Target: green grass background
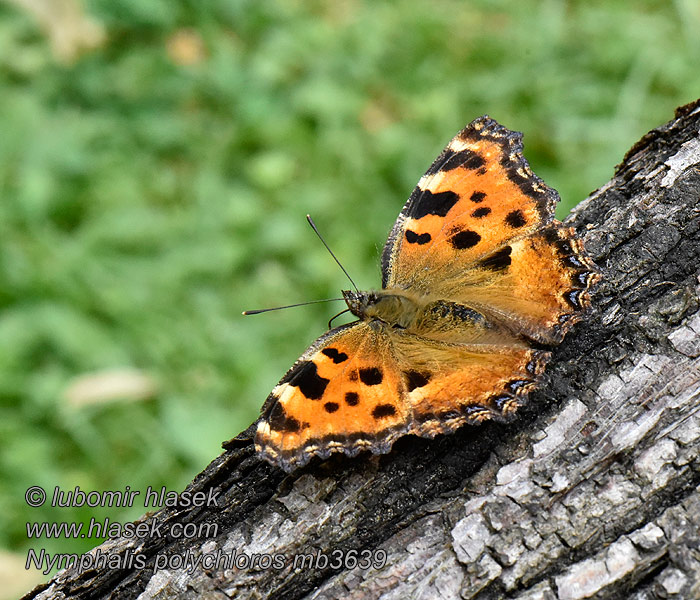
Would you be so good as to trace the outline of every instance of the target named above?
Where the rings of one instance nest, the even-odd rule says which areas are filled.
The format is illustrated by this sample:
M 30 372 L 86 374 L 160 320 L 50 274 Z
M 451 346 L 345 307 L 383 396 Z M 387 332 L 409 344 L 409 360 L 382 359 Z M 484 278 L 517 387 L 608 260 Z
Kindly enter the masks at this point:
M 28 508 L 23 497 L 28 485 L 94 490 L 157 487 L 179 490 L 220 452 L 220 444 L 247 426 L 278 379 L 342 306 L 319 305 L 245 318 L 241 310 L 335 296 L 348 283 L 304 221 L 309 212 L 361 288 L 380 285 L 378 255 L 393 221 L 419 177 L 458 128 L 485 112 L 510 128 L 524 132 L 525 152 L 535 171 L 563 196 L 559 217 L 610 177 L 625 151 L 646 131 L 671 119 L 674 108 L 700 96 L 700 5 L 693 0 L 452 1 L 268 0 L 89 0 L 84 10 L 106 27 L 106 41 L 68 65 L 55 59 L 45 37 L 32 17 L 4 3 L 0 8 L 0 545 L 24 558 L 27 548 L 83 552 L 100 540 L 26 540 L 25 521 L 87 521 L 92 516 L 126 521 L 145 512 L 142 502 L 129 510 Z M 65 402 L 65 390 L 75 376 L 121 367 L 135 367 L 158 381 L 157 392 L 148 400 L 75 408 Z M 181 64 L 169 49 L 175 35 L 201 40 L 203 54 L 191 64 Z

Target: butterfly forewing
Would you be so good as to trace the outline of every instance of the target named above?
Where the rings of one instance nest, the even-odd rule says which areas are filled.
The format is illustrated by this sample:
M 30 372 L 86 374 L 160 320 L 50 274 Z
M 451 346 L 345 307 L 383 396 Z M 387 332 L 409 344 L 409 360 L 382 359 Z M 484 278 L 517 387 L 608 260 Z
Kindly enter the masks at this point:
M 327 457 L 332 453 L 341 451 L 351 455 L 366 449 L 387 452 L 395 438 L 405 433 L 412 419 L 409 405 L 402 401 L 404 394 L 404 385 L 394 359 L 390 339 L 376 331 L 365 323 L 360 322 L 349 326 L 339 328 L 335 334 L 327 336 L 316 342 L 294 366 L 275 388 L 268 399 L 267 412 L 259 423 L 256 438 L 256 448 L 266 458 L 288 470 L 306 463 L 313 456 Z

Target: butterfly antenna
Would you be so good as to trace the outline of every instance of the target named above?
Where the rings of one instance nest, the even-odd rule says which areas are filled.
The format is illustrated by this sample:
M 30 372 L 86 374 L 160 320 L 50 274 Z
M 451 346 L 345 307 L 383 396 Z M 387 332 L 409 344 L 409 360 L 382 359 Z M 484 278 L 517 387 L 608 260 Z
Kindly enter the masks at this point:
M 355 283 L 350 276 L 328 245 L 318 230 L 310 215 L 307 214 L 306 218 L 308 222 L 314 231 L 326 248 L 335 261 L 341 269 L 352 284 L 355 290 L 359 292 L 359 290 Z
M 285 309 L 295 307 L 318 303 L 326 302 L 343 300 L 343 298 L 334 298 L 330 299 L 326 299 L 309 301 L 290 305 L 269 308 L 250 310 L 243 311 L 242 315 L 252 315 L 272 311 Z

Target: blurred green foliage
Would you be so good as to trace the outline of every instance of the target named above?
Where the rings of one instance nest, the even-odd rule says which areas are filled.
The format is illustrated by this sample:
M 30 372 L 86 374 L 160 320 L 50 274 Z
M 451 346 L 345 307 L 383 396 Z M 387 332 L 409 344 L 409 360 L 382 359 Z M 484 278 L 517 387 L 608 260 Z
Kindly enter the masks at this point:
M 674 108 L 700 95 L 700 9 L 694 0 L 582 1 L 393 0 L 389 2 L 276 0 L 90 0 L 85 11 L 105 27 L 106 40 L 68 65 L 58 61 L 32 16 L 0 4 L 0 509 L 0 546 L 22 552 L 30 546 L 56 551 L 86 551 L 98 540 L 26 540 L 25 521 L 86 521 L 90 518 L 134 519 L 145 511 L 141 502 L 129 510 L 28 508 L 23 499 L 28 485 L 90 490 L 157 487 L 179 490 L 220 451 L 220 443 L 247 427 L 276 381 L 340 308 L 325 304 L 243 319 L 241 310 L 335 296 L 347 282 L 304 222 L 309 212 L 361 288 L 379 285 L 378 255 L 387 233 L 416 181 L 457 129 L 484 112 L 524 134 L 525 152 L 533 167 L 563 198 L 559 216 L 609 179 L 627 148 L 649 129 L 672 118 Z M 152 399 L 75 408 L 65 402 L 66 389 L 75 376 L 120 367 L 135 367 L 157 380 L 158 391 Z

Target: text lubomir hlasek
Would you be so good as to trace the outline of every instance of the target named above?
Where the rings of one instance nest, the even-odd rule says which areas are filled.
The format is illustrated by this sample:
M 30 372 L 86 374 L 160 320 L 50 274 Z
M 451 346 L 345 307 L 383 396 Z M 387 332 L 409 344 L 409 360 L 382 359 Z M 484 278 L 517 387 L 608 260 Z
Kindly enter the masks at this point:
M 124 490 L 84 491 L 78 486 L 71 490 L 63 490 L 55 486 L 51 502 L 51 507 L 72 507 L 87 506 L 94 507 L 98 506 L 121 507 L 131 507 L 142 492 L 138 490 L 132 490 L 128 485 Z M 164 486 L 159 489 L 154 489 L 149 485 L 143 496 L 143 504 L 144 508 L 175 507 L 189 507 L 218 506 L 217 498 L 219 494 L 214 488 L 210 488 L 208 492 L 202 491 L 195 492 L 187 490 L 180 493 L 173 491 L 168 491 Z

